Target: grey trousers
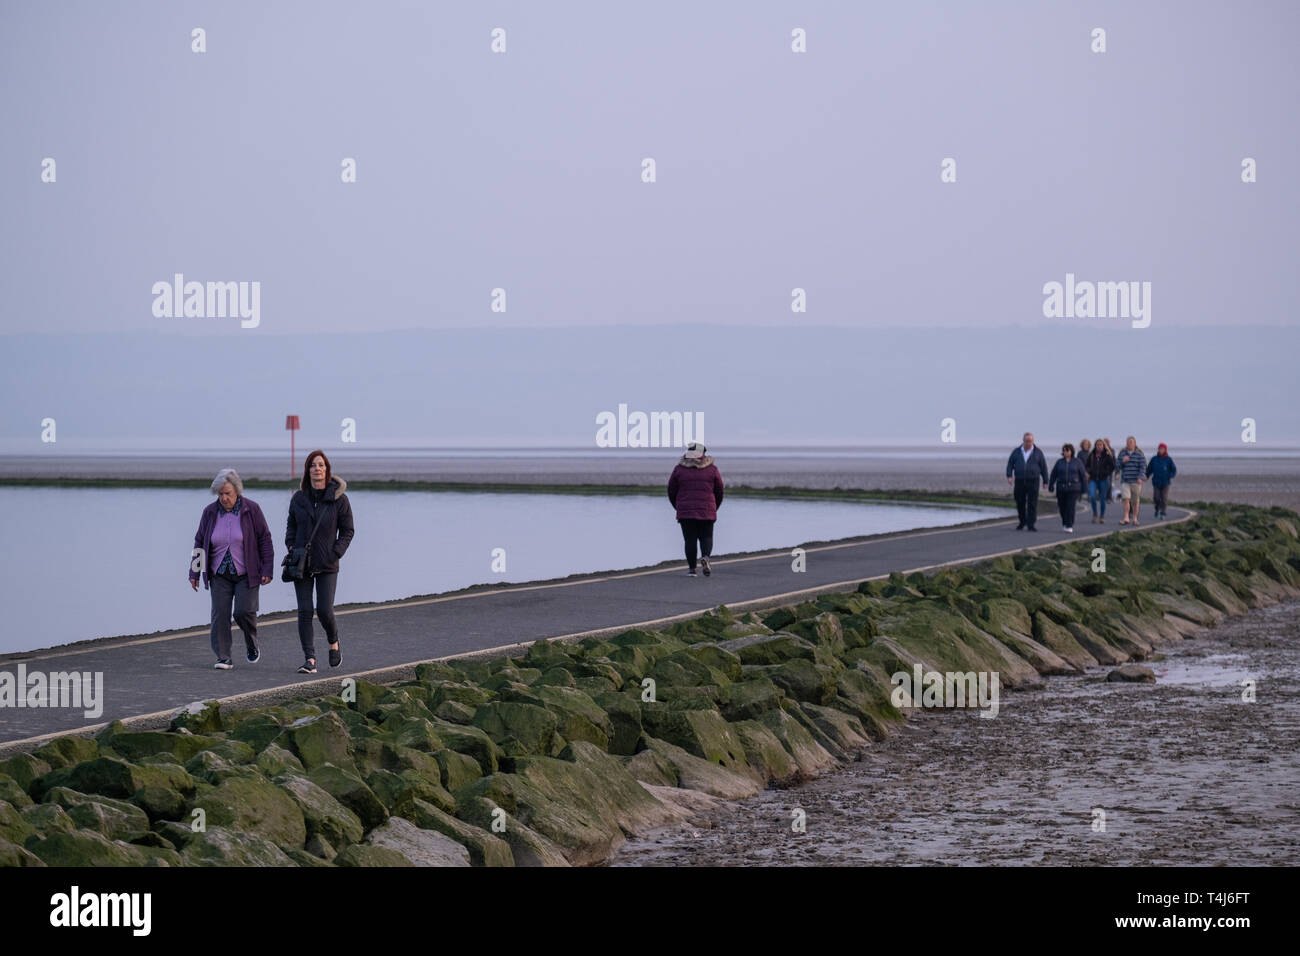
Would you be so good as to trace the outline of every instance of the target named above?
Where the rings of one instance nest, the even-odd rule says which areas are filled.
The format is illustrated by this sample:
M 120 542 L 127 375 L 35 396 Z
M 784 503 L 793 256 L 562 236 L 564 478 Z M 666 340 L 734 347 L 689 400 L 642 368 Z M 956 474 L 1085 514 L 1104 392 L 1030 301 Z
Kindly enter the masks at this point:
M 247 649 L 251 650 L 256 647 L 256 620 L 259 604 L 259 588 L 248 586 L 247 575 L 214 575 L 210 579 L 212 603 L 211 632 L 211 647 L 219 660 L 231 660 L 232 630 L 231 626 L 232 608 L 235 622 L 243 633 Z

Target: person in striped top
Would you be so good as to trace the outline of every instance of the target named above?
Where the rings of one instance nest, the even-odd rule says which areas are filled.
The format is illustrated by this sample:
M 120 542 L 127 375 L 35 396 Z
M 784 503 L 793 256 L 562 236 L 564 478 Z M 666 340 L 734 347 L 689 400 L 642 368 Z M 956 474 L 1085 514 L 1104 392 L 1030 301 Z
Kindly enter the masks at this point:
M 1125 447 L 1117 457 L 1116 466 L 1121 474 L 1123 509 L 1124 519 L 1119 523 L 1123 525 L 1131 523 L 1135 525 L 1139 525 L 1139 510 L 1141 486 L 1144 479 L 1146 464 L 1145 455 L 1137 445 L 1135 436 L 1128 436 Z

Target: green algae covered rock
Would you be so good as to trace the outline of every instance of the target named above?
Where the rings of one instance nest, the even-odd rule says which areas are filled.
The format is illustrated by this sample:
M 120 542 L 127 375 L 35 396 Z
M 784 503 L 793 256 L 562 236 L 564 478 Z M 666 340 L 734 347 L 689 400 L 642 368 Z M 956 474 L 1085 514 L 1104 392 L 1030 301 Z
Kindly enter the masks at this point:
M 203 809 L 208 826 L 224 826 L 236 831 L 262 837 L 284 848 L 303 847 L 307 834 L 303 812 L 290 794 L 258 773 L 249 772 L 243 775 L 229 777 L 211 790 L 199 794 L 189 803 L 188 810 Z
M 472 866 L 514 867 L 514 857 L 508 843 L 477 826 L 455 818 L 429 803 L 417 799 L 406 818 L 421 828 L 440 832 L 468 850 Z
M 83 794 L 66 788 L 55 787 L 45 795 L 44 802 L 61 806 L 76 825 L 81 829 L 92 830 L 109 839 L 128 841 L 150 831 L 150 820 L 144 811 L 129 803 L 106 797 Z
M 379 825 L 388 819 L 389 814 L 385 805 L 366 783 L 349 771 L 327 763 L 309 772 L 308 779 L 354 813 L 367 831 Z
M 442 867 L 451 866 L 470 866 L 470 855 L 466 848 L 437 830 L 423 829 L 400 817 L 393 817 L 367 835 L 365 844 L 357 844 L 343 851 L 335 861 L 337 865 L 402 865 L 398 863 L 377 863 L 373 852 L 368 854 L 360 848 L 367 846 L 374 850 L 388 850 L 409 861 L 409 865 Z M 355 862 L 358 856 L 368 862 Z
M 73 735 L 69 735 L 50 741 L 33 752 L 34 757 L 48 764 L 52 769 L 56 770 L 70 767 L 82 762 L 92 760 L 98 756 L 98 743 L 94 740 Z

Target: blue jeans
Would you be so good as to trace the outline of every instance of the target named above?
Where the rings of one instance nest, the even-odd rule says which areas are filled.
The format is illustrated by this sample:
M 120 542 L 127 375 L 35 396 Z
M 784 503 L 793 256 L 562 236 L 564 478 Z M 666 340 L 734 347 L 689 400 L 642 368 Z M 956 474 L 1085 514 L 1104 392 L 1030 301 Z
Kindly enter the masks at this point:
M 1110 479 L 1104 480 L 1090 480 L 1088 484 L 1088 495 L 1093 517 L 1098 516 L 1100 503 L 1100 516 L 1104 517 L 1107 502 L 1111 493 L 1111 484 Z

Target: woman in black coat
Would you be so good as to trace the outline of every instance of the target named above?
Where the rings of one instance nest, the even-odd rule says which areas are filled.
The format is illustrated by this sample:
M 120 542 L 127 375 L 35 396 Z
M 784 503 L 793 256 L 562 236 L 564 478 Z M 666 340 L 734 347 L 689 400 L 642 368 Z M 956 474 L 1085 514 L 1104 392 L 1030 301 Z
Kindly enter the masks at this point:
M 329 461 L 323 451 L 315 450 L 307 456 L 301 486 L 291 499 L 287 523 L 286 544 L 292 557 L 295 548 L 306 548 L 306 571 L 301 579 L 294 582 L 297 599 L 299 636 L 305 659 L 297 673 L 317 673 L 312 621 L 313 609 L 313 585 L 315 589 L 315 612 L 329 640 L 329 662 L 331 667 L 340 667 L 342 658 L 333 608 L 340 559 L 346 551 L 354 535 L 353 517 L 344 479 L 333 475 Z
M 1073 457 L 1074 446 L 1067 442 L 1062 448 L 1062 456 L 1055 464 L 1050 475 L 1048 487 L 1049 492 L 1056 491 L 1064 532 L 1073 533 L 1074 518 L 1078 499 L 1088 484 L 1088 476 L 1082 462 Z

